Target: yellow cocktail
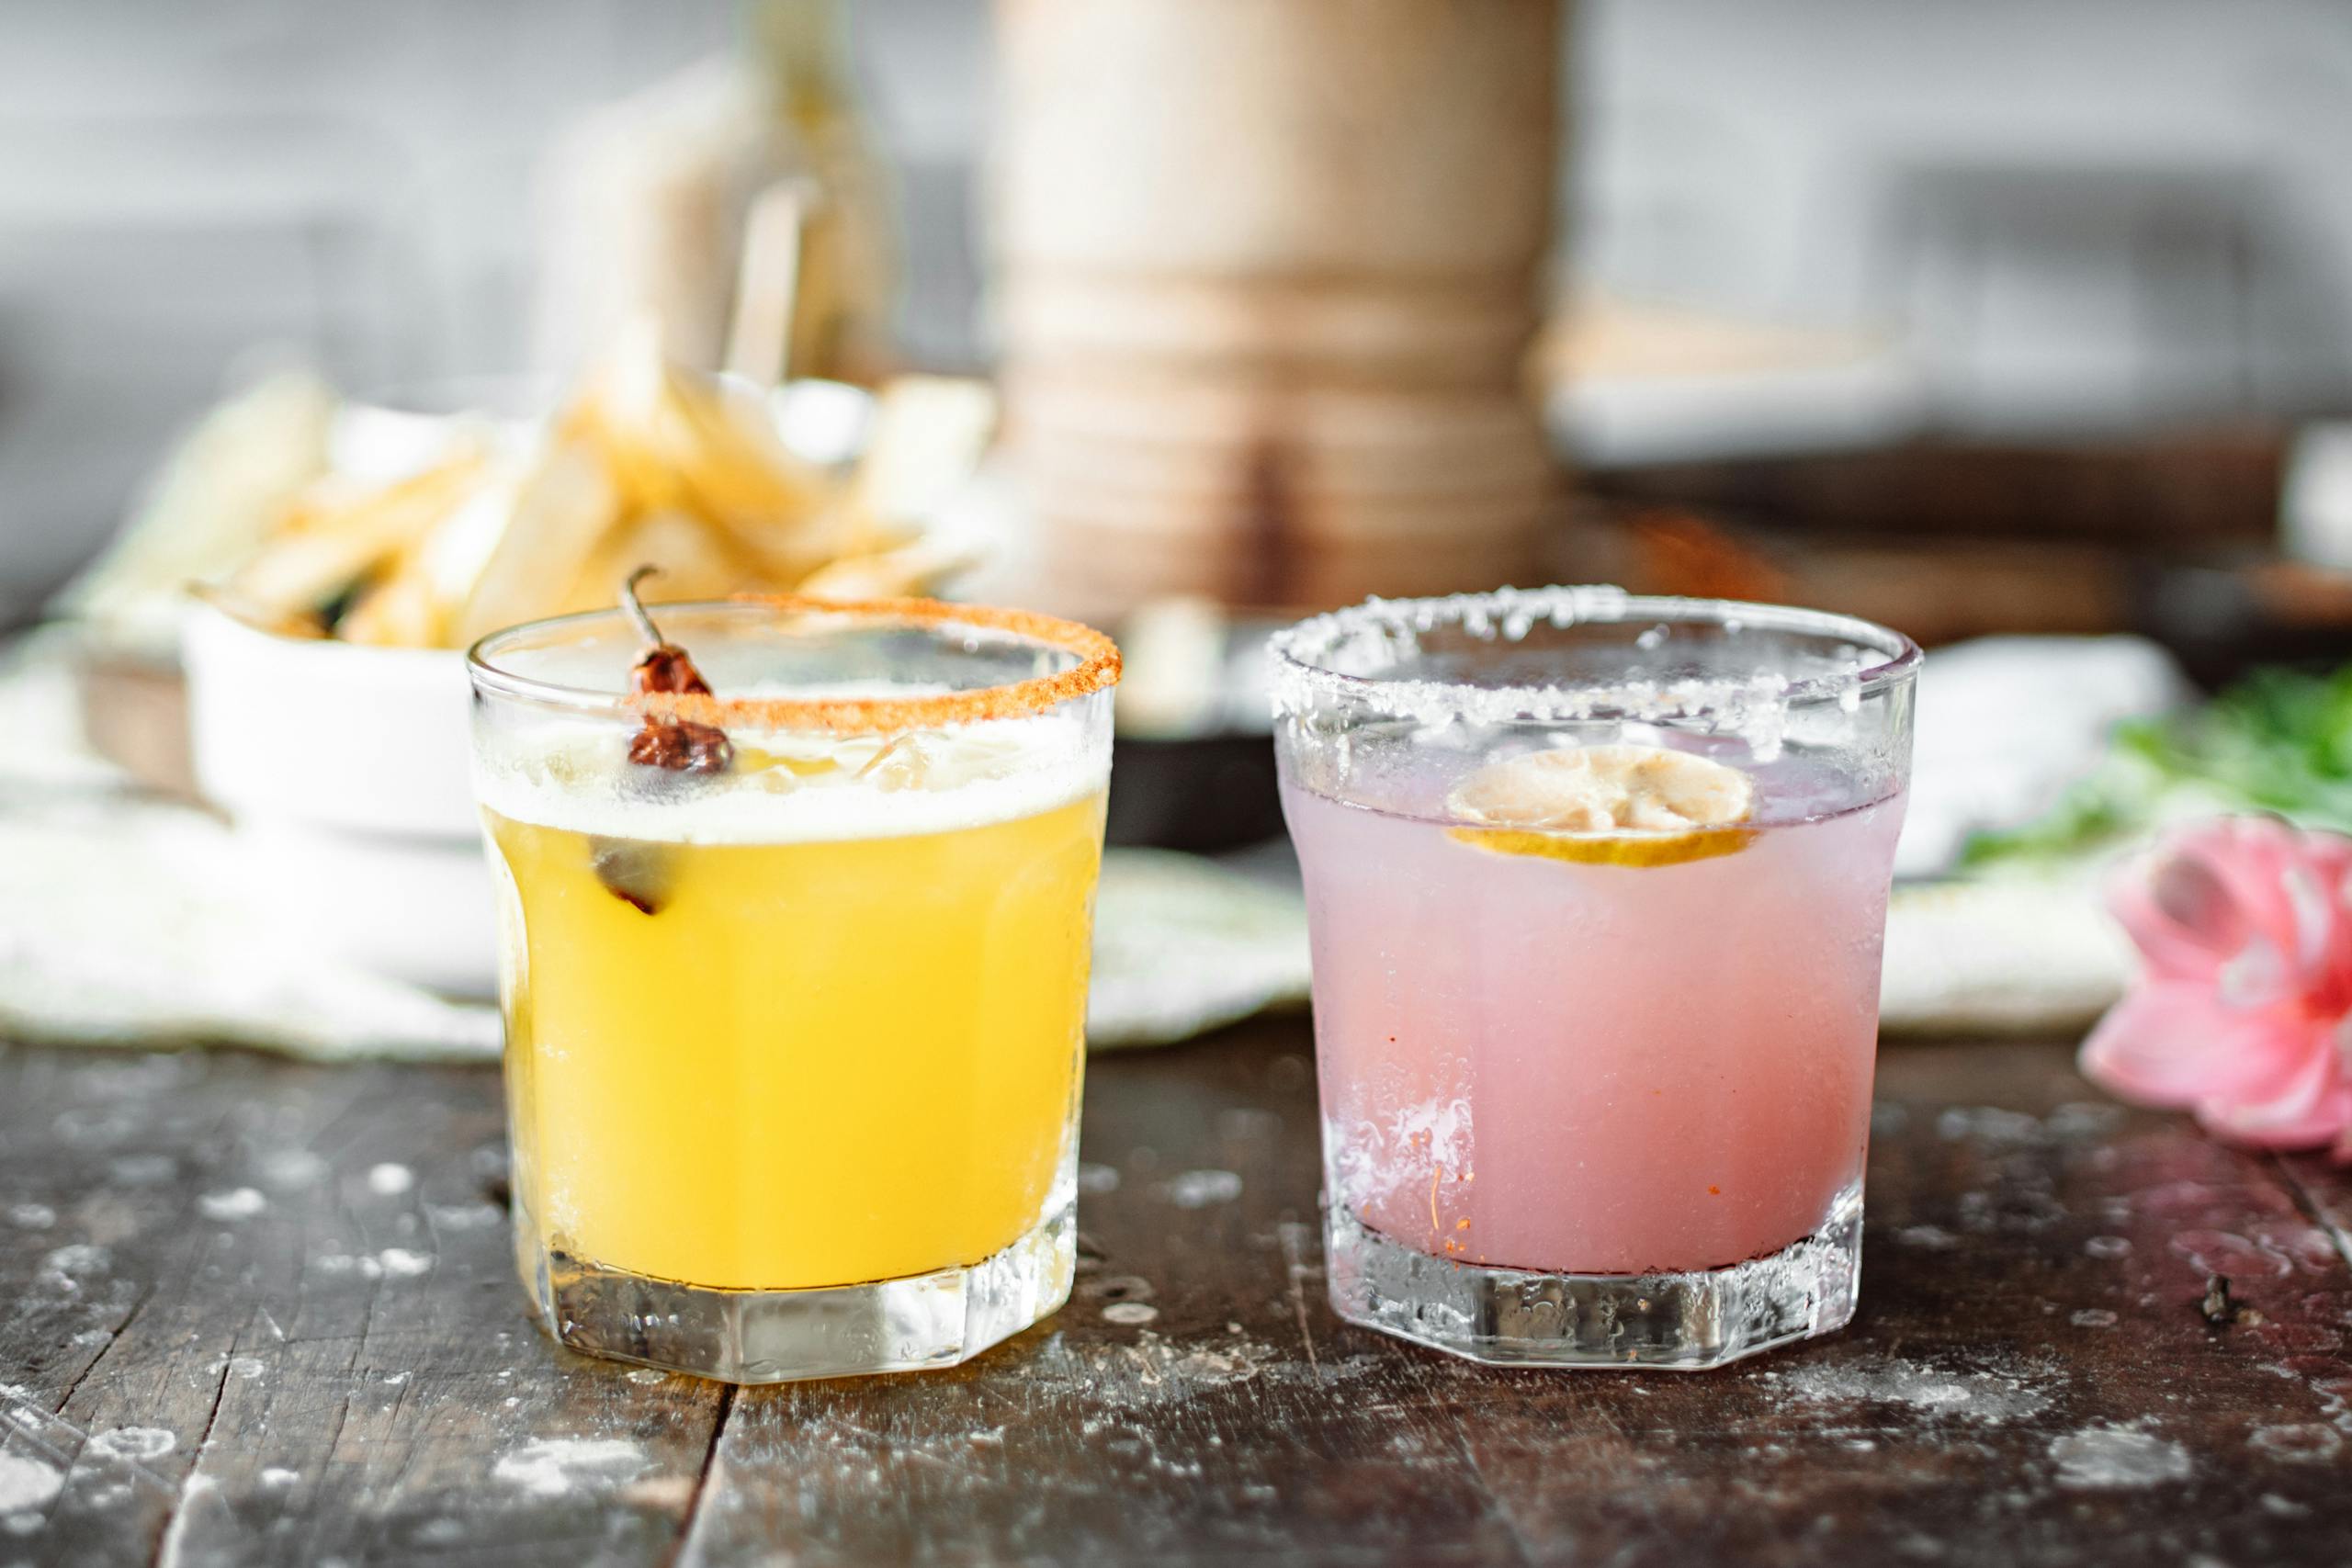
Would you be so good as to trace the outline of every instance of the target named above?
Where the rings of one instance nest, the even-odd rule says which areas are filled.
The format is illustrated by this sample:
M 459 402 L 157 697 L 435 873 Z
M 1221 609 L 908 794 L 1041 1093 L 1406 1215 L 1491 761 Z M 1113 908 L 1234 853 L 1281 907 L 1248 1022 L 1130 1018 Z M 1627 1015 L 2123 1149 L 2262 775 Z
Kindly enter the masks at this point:
M 974 611 L 786 611 L 765 604 L 663 610 L 663 626 L 729 697 L 637 698 L 599 725 L 568 701 L 503 717 L 496 698 L 478 705 L 485 823 L 504 905 L 507 1066 L 519 1258 L 550 1326 L 577 1347 L 747 1382 L 959 1360 L 1052 1310 L 1067 1296 L 1091 912 L 1102 831 L 1109 679 L 1090 634 L 1040 635 L 1037 621 Z M 718 719 L 720 764 L 666 768 L 626 760 L 686 752 L 645 742 L 646 726 Z M 494 638 L 476 659 L 497 672 L 524 660 Z M 903 681 L 876 681 L 876 659 L 910 668 Z
M 628 845 L 626 855 L 669 858 L 664 898 L 650 916 L 607 891 L 595 868 L 612 840 L 492 815 L 492 838 L 512 878 L 525 946 L 509 1021 L 515 1153 L 549 1244 L 566 1252 L 659 1279 L 745 1290 L 855 1284 L 979 1262 L 1034 1226 L 1070 1147 L 1080 1075 L 1090 910 L 1102 826 L 1097 793 L 1025 818 L 893 838 L 747 845 Z

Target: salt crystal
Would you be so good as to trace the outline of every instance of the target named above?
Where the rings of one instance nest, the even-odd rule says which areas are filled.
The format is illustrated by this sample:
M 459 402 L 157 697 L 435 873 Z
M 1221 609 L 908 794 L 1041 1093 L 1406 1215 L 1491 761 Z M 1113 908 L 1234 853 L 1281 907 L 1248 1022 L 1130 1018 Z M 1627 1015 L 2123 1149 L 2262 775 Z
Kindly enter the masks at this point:
M 135 1462 L 158 1459 L 169 1454 L 177 1447 L 177 1439 L 172 1432 L 162 1428 L 142 1427 L 119 1427 L 96 1433 L 88 1439 L 86 1451 L 104 1457 Z
M 415 1180 L 413 1171 L 405 1166 L 393 1163 L 379 1163 L 371 1168 L 368 1175 L 368 1183 L 372 1191 L 382 1196 L 398 1196 L 413 1190 Z
M 250 1218 L 263 1212 L 267 1207 L 267 1201 L 258 1190 L 251 1187 L 240 1187 L 225 1191 L 202 1195 L 198 1200 L 198 1210 L 206 1219 L 228 1222 Z
M 623 1478 L 622 1472 L 633 1473 L 647 1464 L 646 1455 L 637 1445 L 619 1439 L 569 1438 L 535 1440 L 496 1461 L 492 1475 L 542 1497 L 559 1497 L 578 1487 Z
M 1165 1190 L 1169 1201 L 1180 1208 L 1199 1209 L 1233 1201 L 1240 1195 L 1243 1186 L 1241 1178 L 1234 1172 L 1219 1169 L 1203 1169 L 1182 1172 L 1166 1183 Z
M 51 1465 L 17 1455 L 0 1453 L 0 1512 L 40 1507 L 52 1500 L 62 1485 L 62 1476 Z

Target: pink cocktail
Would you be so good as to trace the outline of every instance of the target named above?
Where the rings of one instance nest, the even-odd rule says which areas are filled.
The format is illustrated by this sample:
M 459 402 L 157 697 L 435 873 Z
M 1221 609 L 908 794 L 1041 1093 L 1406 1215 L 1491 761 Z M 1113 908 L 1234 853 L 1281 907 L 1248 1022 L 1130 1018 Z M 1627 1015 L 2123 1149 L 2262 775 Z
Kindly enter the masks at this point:
M 1275 653 L 1285 810 L 1305 874 L 1313 938 L 1332 1297 L 1343 1316 L 1485 1360 L 1704 1366 L 1843 1325 L 1854 1305 L 1886 893 L 1901 812 L 1916 649 L 1867 624 L 1767 607 L 1632 599 L 1607 590 L 1557 590 L 1366 607 L 1304 624 Z

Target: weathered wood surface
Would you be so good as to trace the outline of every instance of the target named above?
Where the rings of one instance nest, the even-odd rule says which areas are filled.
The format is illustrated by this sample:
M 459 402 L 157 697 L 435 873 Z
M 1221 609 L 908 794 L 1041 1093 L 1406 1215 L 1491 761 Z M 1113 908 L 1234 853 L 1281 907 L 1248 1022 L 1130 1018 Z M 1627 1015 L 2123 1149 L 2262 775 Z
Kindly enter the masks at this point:
M 1862 1315 L 1837 1340 L 1707 1375 L 1495 1373 L 1340 1326 L 1321 1300 L 1312 1078 L 1301 1024 L 1264 1023 L 1194 1047 L 1094 1063 L 1087 1102 L 1086 1260 L 1076 1300 L 1056 1321 L 954 1372 L 741 1393 L 557 1352 L 524 1320 L 497 1204 L 500 1123 L 494 1075 L 461 1069 L 298 1067 L 234 1053 L 117 1055 L 0 1048 L 0 1563 L 331 1563 L 1371 1562 L 2338 1564 L 2352 1555 L 2351 1179 L 2322 1162 L 2228 1152 L 2177 1121 L 2102 1103 L 2053 1045 L 1894 1046 L 1883 1055 Z M 2211 1325 L 2196 1305 L 2211 1272 L 2232 1277 L 2236 1316 Z

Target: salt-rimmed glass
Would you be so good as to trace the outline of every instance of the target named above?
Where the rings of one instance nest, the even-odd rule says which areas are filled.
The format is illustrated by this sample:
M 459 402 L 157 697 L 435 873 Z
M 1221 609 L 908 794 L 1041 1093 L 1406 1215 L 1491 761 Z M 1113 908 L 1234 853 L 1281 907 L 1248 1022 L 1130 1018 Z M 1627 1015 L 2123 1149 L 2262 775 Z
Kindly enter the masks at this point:
M 491 636 L 472 649 L 476 779 L 500 900 L 515 1240 L 521 1273 L 547 1328 L 574 1348 L 742 1383 L 910 1369 L 957 1362 L 1056 1310 L 1068 1297 L 1074 1264 L 1074 1179 L 1091 901 L 1100 856 L 1117 653 L 1098 632 L 1039 615 L 909 601 L 862 604 L 752 600 L 654 607 L 662 637 L 685 649 L 718 695 L 630 694 L 643 636 L 618 612 L 539 622 Z M 686 724 L 722 729 L 729 761 L 715 773 L 630 760 L 639 738 Z
M 1348 1320 L 1482 1361 L 1703 1368 L 1842 1326 L 1854 1311 L 1885 901 L 1907 775 L 1917 647 L 1896 632 L 1848 617 L 1781 607 L 1561 588 L 1366 604 L 1306 621 L 1276 637 L 1270 655 L 1284 808 L 1305 875 L 1312 935 L 1330 1297 Z M 1746 775 L 1746 815 L 1712 831 L 1500 831 L 1466 814 L 1465 780 L 1538 751 L 1607 745 L 1691 755 Z

